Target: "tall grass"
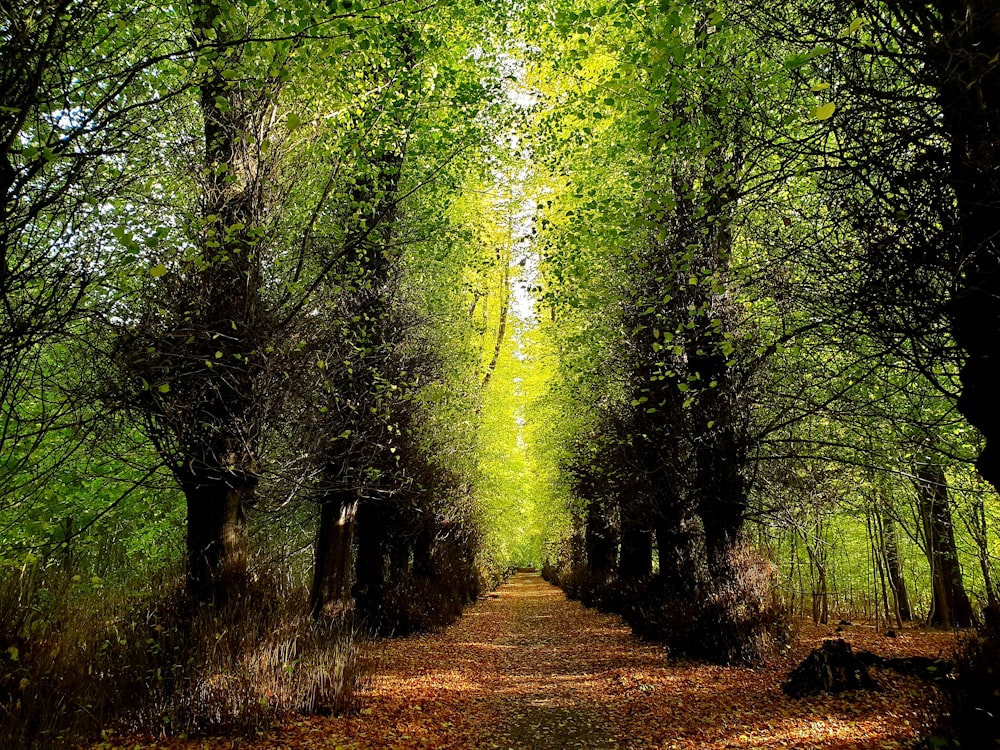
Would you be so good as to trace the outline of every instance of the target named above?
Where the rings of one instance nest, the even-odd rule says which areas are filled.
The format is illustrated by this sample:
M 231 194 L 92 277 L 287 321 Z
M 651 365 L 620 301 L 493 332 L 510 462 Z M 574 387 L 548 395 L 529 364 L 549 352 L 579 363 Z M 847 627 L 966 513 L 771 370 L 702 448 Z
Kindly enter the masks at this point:
M 359 677 L 359 658 L 353 631 L 339 623 L 315 623 L 308 615 L 307 590 L 287 578 L 261 577 L 246 581 L 224 606 L 197 606 L 187 597 L 180 579 L 161 581 L 143 596 L 105 595 L 85 589 L 65 575 L 26 569 L 9 573 L 0 583 L 0 748 L 58 748 L 99 736 L 103 730 L 161 735 L 254 734 L 293 713 L 335 712 L 350 707 Z

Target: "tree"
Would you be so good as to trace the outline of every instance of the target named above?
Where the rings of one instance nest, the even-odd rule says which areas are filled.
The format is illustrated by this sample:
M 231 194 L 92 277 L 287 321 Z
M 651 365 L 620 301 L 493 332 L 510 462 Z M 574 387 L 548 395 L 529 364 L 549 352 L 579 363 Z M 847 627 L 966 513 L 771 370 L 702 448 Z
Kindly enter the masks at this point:
M 919 457 L 916 469 L 918 502 L 926 555 L 931 568 L 933 599 L 929 620 L 934 624 L 945 626 L 970 627 L 975 624 L 975 616 L 965 589 L 957 552 L 946 476 L 942 466 L 931 456 L 926 454 Z
M 187 512 L 187 571 L 189 591 L 200 601 L 222 600 L 245 574 L 247 562 L 246 507 L 252 503 L 259 478 L 263 378 L 266 371 L 266 349 L 279 333 L 265 294 L 264 261 L 276 238 L 280 154 L 277 108 L 291 46 L 271 48 L 248 41 L 262 31 L 257 14 L 212 1 L 192 5 L 190 41 L 202 146 L 192 179 L 198 190 L 195 210 L 184 218 L 186 231 L 172 263 L 162 262 L 150 268 L 149 294 L 137 326 L 121 339 L 124 364 L 139 387 L 134 403 L 184 494 Z M 261 54 L 271 55 L 270 64 L 264 65 Z

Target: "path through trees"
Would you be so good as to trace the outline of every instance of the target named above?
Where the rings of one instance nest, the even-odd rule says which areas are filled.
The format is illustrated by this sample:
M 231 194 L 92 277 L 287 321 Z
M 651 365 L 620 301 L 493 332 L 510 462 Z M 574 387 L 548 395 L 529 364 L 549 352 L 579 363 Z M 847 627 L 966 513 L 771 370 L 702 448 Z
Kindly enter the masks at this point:
M 377 673 L 362 699 L 360 716 L 300 718 L 244 746 L 250 750 L 281 747 L 287 750 L 349 748 L 524 748 L 543 750 L 562 748 L 900 748 L 926 729 L 923 722 L 932 692 L 922 681 L 879 670 L 872 671 L 883 692 L 794 700 L 782 695 L 778 681 L 832 630 L 805 626 L 793 651 L 756 669 L 709 666 L 687 661 L 668 661 L 661 646 L 635 639 L 616 616 L 601 614 L 565 599 L 561 591 L 533 575 L 519 574 L 488 598 L 471 607 L 457 623 L 443 632 L 381 642 L 375 648 Z M 868 627 L 850 626 L 843 635 L 854 645 L 888 656 L 920 654 L 933 656 L 954 643 L 954 635 L 908 631 L 890 640 Z M 214 743 L 203 739 L 139 745 L 150 748 L 211 748 Z M 113 746 L 137 746 L 132 738 Z M 219 741 L 218 747 L 232 747 L 230 738 Z

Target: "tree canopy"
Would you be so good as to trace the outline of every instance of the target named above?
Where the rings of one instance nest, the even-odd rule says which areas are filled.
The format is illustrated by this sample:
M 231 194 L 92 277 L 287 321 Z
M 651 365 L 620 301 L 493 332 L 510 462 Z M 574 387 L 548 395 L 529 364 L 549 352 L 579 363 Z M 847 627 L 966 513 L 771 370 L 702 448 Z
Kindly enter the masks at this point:
M 292 644 L 324 627 L 344 670 L 354 627 L 391 635 L 440 627 L 515 568 L 537 566 L 575 598 L 620 613 L 636 632 L 705 661 L 754 663 L 781 644 L 790 610 L 826 621 L 833 609 L 900 626 L 912 617 L 965 628 L 996 606 L 1000 415 L 992 392 L 1000 377 L 1000 145 L 1000 12 L 987 0 L 811 0 L 807 2 L 555 0 L 543 3 L 187 0 L 167 6 L 127 0 L 16 0 L 0 8 L 0 553 L 13 598 L 45 611 L 103 598 L 149 610 L 155 633 L 187 633 L 159 649 L 166 661 L 120 682 L 147 694 L 179 695 L 197 680 L 161 674 L 193 642 L 193 617 L 239 612 L 262 591 L 286 591 L 289 610 L 265 614 L 298 625 Z M 340 676 L 317 691 L 335 704 L 350 679 Z M 0 648 L 24 638 L 27 619 L 0 632 Z

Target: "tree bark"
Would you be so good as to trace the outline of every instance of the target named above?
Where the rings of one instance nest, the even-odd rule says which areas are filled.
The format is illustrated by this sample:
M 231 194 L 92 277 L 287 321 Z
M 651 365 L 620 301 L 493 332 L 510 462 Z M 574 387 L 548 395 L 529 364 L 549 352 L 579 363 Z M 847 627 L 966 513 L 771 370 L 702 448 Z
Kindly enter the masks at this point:
M 593 574 L 603 582 L 607 582 L 614 574 L 616 565 L 616 553 L 618 545 L 617 535 L 608 520 L 602 502 L 593 499 L 589 504 L 586 518 L 585 535 L 586 555 L 588 567 Z
M 933 602 L 929 619 L 930 623 L 943 626 L 970 627 L 975 624 L 974 613 L 964 585 L 957 553 L 946 477 L 942 465 L 926 460 L 917 466 L 918 488 L 918 502 L 925 542 L 925 551 L 931 568 L 933 588 Z
M 382 510 L 372 502 L 361 499 L 357 510 L 355 535 L 357 542 L 357 551 L 353 592 L 356 609 L 362 616 L 373 621 L 377 621 L 382 605 L 387 579 L 386 542 L 387 534 L 386 527 L 388 520 Z
M 324 499 L 321 505 L 315 555 L 314 575 L 311 590 L 311 612 L 315 619 L 325 618 L 332 619 L 337 618 L 348 619 L 353 615 L 354 603 L 351 589 L 353 573 L 353 539 L 359 499 L 353 491 L 341 490 Z
M 967 356 L 960 372 L 963 389 L 957 404 L 959 411 L 982 433 L 986 442 L 976 464 L 981 475 L 1000 491 L 1000 400 L 995 396 L 1000 377 L 1000 243 L 996 227 L 1000 200 L 1000 67 L 992 59 L 1000 44 L 1000 8 L 994 0 L 966 0 L 962 2 L 939 0 L 934 3 L 944 27 L 928 43 L 937 78 L 938 95 L 950 149 L 950 182 L 956 198 L 957 224 L 952 234 L 958 245 L 956 289 L 950 307 L 954 337 Z M 904 7 L 914 4 L 901 2 Z
M 636 523 L 630 523 L 623 520 L 621 538 L 619 564 L 619 579 L 626 584 L 635 583 L 646 579 L 652 574 L 652 530 L 642 528 Z
M 895 611 L 902 622 L 909 622 L 913 619 L 899 553 L 898 538 L 895 521 L 891 516 L 883 512 L 881 516 L 883 552 L 889 586 L 892 593 Z
M 256 478 L 234 476 L 200 481 L 194 476 L 182 483 L 187 509 L 187 583 L 189 592 L 199 601 L 221 603 L 225 601 L 236 586 L 245 580 L 247 571 L 247 529 L 244 509 L 247 502 L 255 494 Z

